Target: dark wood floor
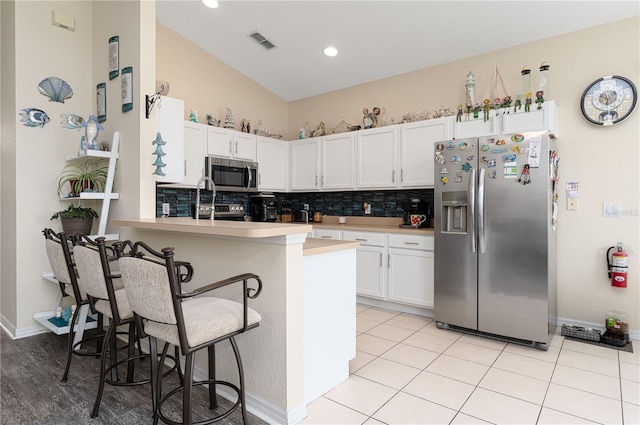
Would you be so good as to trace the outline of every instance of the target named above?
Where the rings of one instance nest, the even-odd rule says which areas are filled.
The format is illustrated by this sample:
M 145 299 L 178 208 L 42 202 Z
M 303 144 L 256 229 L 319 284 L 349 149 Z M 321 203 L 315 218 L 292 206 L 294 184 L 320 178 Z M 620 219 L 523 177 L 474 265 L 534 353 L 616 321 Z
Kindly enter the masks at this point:
M 98 417 L 92 420 L 89 415 L 96 396 L 99 360 L 95 358 L 74 356 L 68 381 L 64 384 L 60 381 L 65 367 L 67 337 L 47 333 L 13 341 L 4 331 L 0 330 L 0 425 L 25 424 L 49 425 L 107 424 L 136 425 L 152 423 L 149 384 L 135 387 L 119 387 L 106 385 Z M 207 390 L 203 387 L 195 387 L 194 392 L 194 420 L 201 420 L 212 415 L 208 409 Z M 180 422 L 181 393 L 166 404 L 165 414 Z M 219 423 L 229 425 L 243 423 L 239 410 Z M 164 389 L 176 387 L 177 375 L 173 373 L 163 381 Z M 135 365 L 141 377 L 149 373 L 149 360 Z M 252 425 L 265 424 L 261 419 L 249 414 L 248 423 Z M 219 397 L 220 408 L 228 407 L 228 402 Z

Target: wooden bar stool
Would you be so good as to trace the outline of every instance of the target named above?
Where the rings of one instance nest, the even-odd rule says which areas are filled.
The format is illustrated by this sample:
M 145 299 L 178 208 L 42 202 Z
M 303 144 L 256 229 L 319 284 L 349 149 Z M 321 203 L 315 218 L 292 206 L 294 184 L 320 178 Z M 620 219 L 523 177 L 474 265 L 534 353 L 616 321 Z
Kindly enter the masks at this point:
M 144 333 L 150 337 L 150 344 L 153 352 L 157 338 L 178 346 L 186 359 L 183 385 L 173 389 L 163 396 L 157 358 L 152 356 L 152 379 L 157 387 L 157 408 L 154 418 L 154 425 L 159 420 L 169 424 L 192 424 L 192 386 L 208 384 L 210 409 L 218 408 L 216 386 L 223 385 L 237 393 L 238 399 L 229 409 L 209 419 L 198 421 L 198 425 L 209 424 L 225 418 L 240 406 L 244 423 L 246 423 L 246 410 L 244 376 L 240 354 L 234 336 L 259 326 L 261 316 L 248 306 L 248 300 L 257 298 L 263 288 L 260 276 L 249 273 L 239 275 L 201 287 L 190 292 L 183 292 L 175 259 L 173 248 L 165 248 L 159 253 L 140 241 L 130 246 L 130 251 L 121 255 L 119 261 L 123 283 L 127 292 L 131 308 L 142 319 L 137 321 L 143 328 Z M 229 341 L 235 355 L 239 377 L 239 385 L 215 379 L 215 344 L 225 340 Z M 176 422 L 168 418 L 162 411 L 163 404 L 181 390 L 183 394 L 182 422 Z M 193 382 L 195 352 L 206 348 L 208 352 L 208 380 Z M 242 303 L 210 296 L 198 296 L 234 283 L 243 297 Z M 249 281 L 255 281 L 257 288 L 249 287 Z

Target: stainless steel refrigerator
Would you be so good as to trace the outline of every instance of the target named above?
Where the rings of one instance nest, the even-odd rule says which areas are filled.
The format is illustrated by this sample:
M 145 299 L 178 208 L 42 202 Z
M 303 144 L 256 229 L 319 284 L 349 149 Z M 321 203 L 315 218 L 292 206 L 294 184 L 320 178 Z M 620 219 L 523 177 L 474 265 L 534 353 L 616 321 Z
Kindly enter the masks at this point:
M 546 350 L 555 329 L 556 311 L 556 254 L 557 172 L 559 161 L 554 141 L 544 131 L 467 139 L 458 139 L 435 143 L 435 185 L 434 196 L 435 272 L 434 317 L 440 328 L 453 328 L 531 345 Z

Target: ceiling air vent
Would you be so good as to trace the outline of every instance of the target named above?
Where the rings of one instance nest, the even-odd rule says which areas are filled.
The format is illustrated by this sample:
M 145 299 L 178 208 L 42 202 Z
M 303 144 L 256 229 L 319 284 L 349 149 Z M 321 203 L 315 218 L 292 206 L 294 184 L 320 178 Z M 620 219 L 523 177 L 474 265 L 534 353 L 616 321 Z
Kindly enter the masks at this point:
M 263 36 L 263 35 L 256 31 L 255 31 L 248 35 L 251 38 L 267 50 L 269 50 L 276 47 L 275 45 Z

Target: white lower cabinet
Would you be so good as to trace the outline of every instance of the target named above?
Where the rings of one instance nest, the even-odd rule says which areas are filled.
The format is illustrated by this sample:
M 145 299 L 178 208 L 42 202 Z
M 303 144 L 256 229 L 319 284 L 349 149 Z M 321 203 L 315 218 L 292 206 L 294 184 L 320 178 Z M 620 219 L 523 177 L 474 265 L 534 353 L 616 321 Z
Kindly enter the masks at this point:
M 370 232 L 342 231 L 342 240 L 359 241 L 361 246 L 356 250 L 357 264 L 357 270 L 356 289 L 357 295 L 424 308 L 433 308 L 434 288 L 433 250 L 434 246 L 432 236 L 392 234 Z
M 389 249 L 388 280 L 388 300 L 433 309 L 434 305 L 434 238 L 430 236 L 410 235 L 390 234 L 388 242 Z

